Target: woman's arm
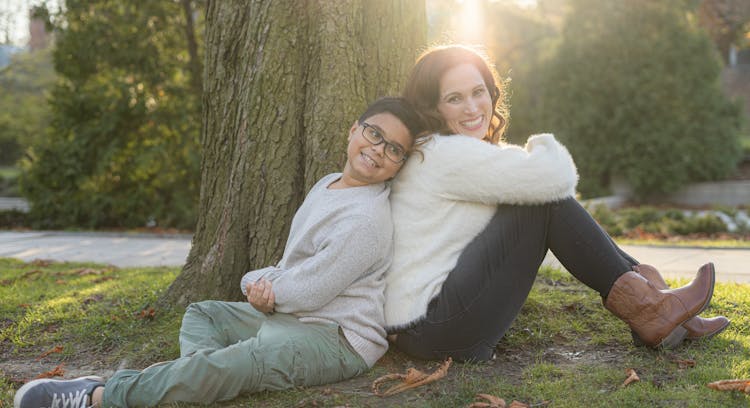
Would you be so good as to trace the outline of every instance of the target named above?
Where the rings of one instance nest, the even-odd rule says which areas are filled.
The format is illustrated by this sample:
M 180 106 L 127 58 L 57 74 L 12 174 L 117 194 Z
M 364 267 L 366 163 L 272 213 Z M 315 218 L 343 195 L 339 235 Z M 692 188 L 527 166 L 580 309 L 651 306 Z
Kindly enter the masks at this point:
M 487 204 L 531 204 L 559 200 L 574 195 L 578 177 L 576 167 L 567 149 L 550 134 L 542 134 L 530 137 L 524 148 L 510 145 L 496 146 L 465 136 L 443 136 L 435 140 L 435 144 L 425 153 L 424 170 L 417 173 L 421 184 L 442 197 L 453 200 L 479 202 Z

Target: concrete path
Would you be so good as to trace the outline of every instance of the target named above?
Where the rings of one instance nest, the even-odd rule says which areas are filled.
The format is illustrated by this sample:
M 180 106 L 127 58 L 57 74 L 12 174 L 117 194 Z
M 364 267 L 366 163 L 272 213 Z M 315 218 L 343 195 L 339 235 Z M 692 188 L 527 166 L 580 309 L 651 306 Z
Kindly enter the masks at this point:
M 620 246 L 626 252 L 640 262 L 653 265 L 666 277 L 673 278 L 693 278 L 699 267 L 706 262 L 713 262 L 716 268 L 717 280 L 725 282 L 750 283 L 750 249 L 714 249 L 675 247 L 628 246 Z M 548 252 L 545 264 L 561 267 L 559 262 Z
M 149 266 L 180 266 L 185 263 L 191 244 L 191 236 L 158 236 L 146 234 L 80 233 L 52 232 L 16 232 L 0 231 L 0 257 L 8 257 L 29 261 L 35 259 L 47 259 L 61 261 L 84 262 L 93 262 L 114 265 L 120 267 Z
M 0 231 L 0 257 L 18 258 L 27 261 L 35 259 L 47 259 L 63 261 L 94 262 L 114 265 L 120 267 L 145 266 L 180 266 L 184 264 L 191 246 L 191 237 L 186 235 L 160 236 L 141 234 L 40 232 L 18 232 Z M 750 249 L 715 249 L 633 246 L 623 246 L 624 250 L 641 262 L 655 265 L 665 276 L 691 278 L 702 264 L 709 261 L 715 262 L 718 280 L 726 282 L 750 283 Z M 544 264 L 560 266 L 559 262 L 549 253 Z

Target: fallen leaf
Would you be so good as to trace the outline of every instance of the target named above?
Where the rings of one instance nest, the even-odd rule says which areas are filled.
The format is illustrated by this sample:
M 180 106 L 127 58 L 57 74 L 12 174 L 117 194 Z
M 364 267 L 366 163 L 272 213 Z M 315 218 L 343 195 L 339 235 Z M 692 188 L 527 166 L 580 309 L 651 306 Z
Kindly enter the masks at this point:
M 750 394 L 750 379 L 733 379 L 731 380 L 722 380 L 709 383 L 707 386 L 715 390 L 724 391 L 738 391 L 742 392 L 746 394 Z
M 468 408 L 506 408 L 507 406 L 505 400 L 496 396 L 488 394 L 477 394 L 475 398 L 477 401 L 468 406 Z M 484 400 L 488 402 L 480 401 Z
M 55 283 L 59 285 L 63 285 L 67 283 L 64 280 L 60 279 L 56 280 Z
M 31 307 L 31 305 L 27 303 L 21 303 L 23 304 L 19 304 L 18 307 L 23 308 L 27 308 Z
M 626 368 L 626 373 L 628 376 L 624 382 L 623 387 L 627 386 L 632 383 L 640 381 L 640 379 L 637 374 L 633 368 L 628 368 L 627 370 Z
M 442 365 L 431 374 L 426 374 L 419 370 L 410 367 L 405 374 L 389 374 L 382 376 L 374 381 L 371 388 L 374 394 L 381 397 L 394 395 L 409 389 L 414 388 L 434 382 L 446 376 L 448 369 L 452 363 L 450 356 Z M 379 388 L 381 384 L 401 379 L 401 383 L 393 386 L 384 392 L 380 392 Z
M 680 359 L 676 358 L 671 361 L 678 365 L 678 368 L 682 369 L 691 368 L 695 367 L 696 363 L 694 360 L 688 359 Z
M 140 311 L 140 318 L 151 321 L 154 320 L 155 316 L 155 312 L 154 308 L 150 308 L 148 309 L 144 309 Z
M 93 283 L 99 283 L 107 281 L 112 280 L 115 278 L 111 276 L 104 276 L 93 280 Z
M 36 358 L 35 361 L 38 361 L 47 356 L 54 353 L 61 353 L 63 350 L 63 346 L 55 346 L 54 348 L 45 352 Z
M 55 262 L 53 260 L 41 259 L 34 259 L 36 260 L 32 260 L 29 264 L 33 266 L 40 267 L 45 267 L 49 266 Z
M 36 379 L 49 378 L 50 378 L 58 376 L 62 377 L 63 376 L 65 372 L 63 368 L 64 364 L 64 363 L 61 364 L 57 365 L 56 367 L 49 371 L 43 373 L 34 378 Z

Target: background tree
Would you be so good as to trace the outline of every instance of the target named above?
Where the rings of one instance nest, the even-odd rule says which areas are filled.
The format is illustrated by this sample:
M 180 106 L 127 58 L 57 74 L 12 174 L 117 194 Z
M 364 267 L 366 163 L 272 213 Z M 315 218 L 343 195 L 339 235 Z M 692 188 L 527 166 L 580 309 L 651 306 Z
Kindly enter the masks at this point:
M 596 0 L 571 0 L 572 10 L 568 15 L 561 44 L 555 56 L 544 71 L 545 96 L 543 112 L 549 128 L 565 142 L 576 160 L 581 176 L 579 188 L 584 195 L 590 196 L 603 193 L 615 175 L 621 175 L 640 195 L 673 191 L 689 182 L 717 179 L 726 175 L 735 168 L 741 153 L 739 142 L 741 115 L 739 108 L 723 95 L 719 81 L 721 62 L 708 37 L 690 18 L 684 1 L 676 0 L 657 2 L 638 0 L 623 2 L 603 2 Z
M 424 3 L 398 0 L 371 1 L 362 0 L 306 2 L 269 0 L 250 2 L 234 0 L 210 2 L 207 10 L 202 141 L 204 152 L 201 168 L 201 189 L 198 222 L 191 251 L 182 273 L 170 287 L 162 300 L 182 304 L 205 298 L 236 299 L 241 295 L 237 284 L 245 271 L 274 264 L 280 259 L 292 216 L 308 190 L 321 176 L 340 169 L 344 161 L 347 131 L 367 103 L 379 96 L 397 93 L 425 37 Z
M 737 42 L 747 33 L 750 28 L 750 1 L 746 0 L 701 0 L 697 12 L 698 20 L 700 25 L 705 28 L 716 45 L 725 63 L 728 62 L 730 45 Z
M 189 32 L 193 28 L 194 7 L 202 7 L 200 2 L 150 2 L 143 3 L 67 0 L 58 21 L 54 54 L 54 66 L 60 80 L 53 89 L 50 100 L 52 115 L 50 130 L 29 151 L 21 181 L 22 191 L 32 204 L 31 218 L 36 228 L 83 227 L 141 227 L 150 224 L 188 228 L 194 225 L 199 175 L 200 78 L 195 78 L 198 44 Z
M 0 71 L 0 124 L 0 166 L 13 166 L 21 157 L 25 149 L 34 144 L 38 144 L 50 121 L 50 110 L 46 102 L 46 98 L 55 81 L 55 77 L 50 50 L 43 50 L 32 53 L 19 53 L 13 56 L 11 63 Z
M 538 0 L 536 7 L 523 7 L 512 1 L 500 1 L 489 3 L 487 12 L 489 17 L 486 29 L 487 47 L 499 73 L 507 78 L 506 88 L 510 107 L 510 120 L 505 139 L 516 144 L 523 144 L 530 135 L 546 131 L 540 108 L 543 101 L 543 77 L 539 71 L 553 55 L 560 41 L 560 33 L 567 10 L 567 0 Z

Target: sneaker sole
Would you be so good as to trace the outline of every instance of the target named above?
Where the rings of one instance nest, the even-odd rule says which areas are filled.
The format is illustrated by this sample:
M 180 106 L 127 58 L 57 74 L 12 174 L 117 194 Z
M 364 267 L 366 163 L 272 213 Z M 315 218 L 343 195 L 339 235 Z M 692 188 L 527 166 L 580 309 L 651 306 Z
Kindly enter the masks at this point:
M 20 404 L 26 392 L 33 387 L 37 385 L 42 383 L 53 382 L 58 382 L 71 381 L 68 380 L 42 379 L 38 379 L 29 382 L 23 385 L 16 393 L 14 399 L 14 408 L 21 408 Z M 88 376 L 84 377 L 79 377 L 75 379 L 89 379 L 98 381 L 104 383 L 104 378 L 97 376 Z

